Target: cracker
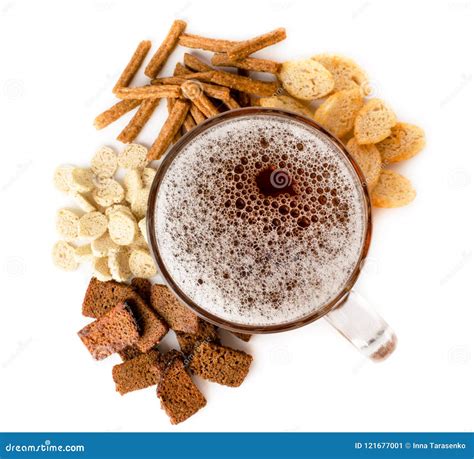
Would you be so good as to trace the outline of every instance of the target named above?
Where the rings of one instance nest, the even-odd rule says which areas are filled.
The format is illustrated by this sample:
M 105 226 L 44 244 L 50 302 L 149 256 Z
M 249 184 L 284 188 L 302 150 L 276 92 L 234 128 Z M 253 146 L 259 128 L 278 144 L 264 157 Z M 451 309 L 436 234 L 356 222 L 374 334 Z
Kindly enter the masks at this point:
M 129 253 L 125 251 L 120 251 L 108 255 L 108 264 L 113 280 L 120 282 L 126 282 L 131 276 L 131 272 L 129 266 Z
M 371 144 L 380 142 L 386 138 L 391 134 L 391 128 L 394 127 L 397 121 L 395 113 L 391 109 L 383 100 L 374 98 L 369 100 L 360 110 L 356 117 L 354 125 L 354 134 L 359 144 Z
M 53 182 L 55 186 L 58 190 L 62 192 L 67 193 L 71 190 L 71 173 L 75 166 L 65 165 L 64 166 L 60 166 L 56 168 L 53 178 Z
M 118 89 L 122 87 L 126 87 L 130 84 L 143 62 L 151 47 L 151 41 L 145 40 L 140 42 L 130 60 L 127 65 L 122 72 L 112 91 L 115 93 Z
M 132 273 L 135 277 L 139 277 L 148 278 L 155 276 L 157 274 L 157 270 L 154 261 L 152 257 L 148 251 L 143 249 L 136 249 L 131 252 L 129 262 L 130 269 Z
M 93 256 L 90 243 L 85 245 L 79 246 L 75 248 L 75 258 L 78 263 L 81 263 L 92 260 Z
M 108 264 L 108 257 L 94 257 L 92 261 L 93 274 L 95 278 L 102 282 L 108 281 L 113 279 L 112 278 Z
M 107 257 L 112 254 L 120 251 L 121 247 L 112 240 L 107 230 L 103 235 L 96 239 L 91 242 L 91 248 L 92 254 L 96 257 Z
M 247 57 L 257 51 L 280 42 L 286 38 L 286 32 L 284 28 L 279 28 L 272 31 L 248 40 L 242 41 L 232 46 L 227 52 L 228 57 L 233 60 L 239 60 Z
M 53 246 L 52 255 L 53 261 L 56 266 L 66 271 L 72 271 L 77 269 L 78 265 L 75 256 L 75 248 L 71 245 L 65 241 L 59 241 Z
M 162 127 L 158 136 L 148 152 L 148 161 L 160 159 L 161 157 L 166 151 L 170 145 L 173 139 L 180 129 L 186 117 L 189 110 L 189 104 L 187 101 L 177 100 L 170 114 Z
M 358 145 L 355 138 L 351 138 L 346 145 L 347 150 L 354 159 L 360 168 L 365 178 L 366 184 L 369 190 L 372 190 L 378 182 L 382 166 L 382 159 L 379 151 L 375 145 Z
M 142 175 L 140 170 L 135 169 L 133 170 L 128 170 L 125 175 L 124 179 L 124 183 L 126 191 L 125 198 L 127 202 L 132 203 L 136 198 L 138 191 L 143 188 Z
M 129 143 L 133 142 L 146 124 L 153 114 L 161 99 L 144 99 L 141 104 L 139 108 L 135 114 L 127 125 L 120 133 L 116 139 L 124 143 Z
M 357 65 L 352 59 L 343 56 L 332 54 L 320 54 L 312 57 L 312 59 L 323 65 L 332 75 L 334 79 L 334 92 L 349 89 L 361 89 L 364 94 L 368 95 L 369 91 L 369 87 L 368 78 L 364 70 Z
M 95 211 L 84 214 L 79 220 L 79 236 L 86 238 L 96 239 L 104 234 L 107 230 L 108 221 L 106 216 L 100 212 Z
M 56 215 L 56 227 L 57 231 L 61 238 L 67 241 L 73 241 L 77 239 L 79 235 L 79 220 L 80 218 L 77 212 L 69 209 L 64 208 L 59 210 Z
M 124 100 L 132 99 L 140 101 L 146 99 L 169 98 L 177 98 L 181 97 L 181 93 L 180 89 L 178 85 L 147 85 L 145 86 L 129 88 L 121 88 L 117 90 L 116 95 L 120 98 Z
M 321 64 L 311 59 L 300 60 L 284 62 L 278 76 L 284 88 L 291 96 L 304 100 L 311 100 L 318 99 L 327 95 L 334 89 L 334 79 L 330 72 Z
M 134 240 L 138 230 L 136 222 L 132 215 L 125 212 L 119 210 L 119 211 L 114 212 L 109 216 L 108 227 L 110 237 L 112 241 L 121 246 L 125 246 L 131 244 Z
M 281 63 L 266 59 L 262 59 L 249 57 L 239 60 L 231 60 L 226 53 L 216 53 L 211 60 L 212 65 L 227 67 L 233 67 L 251 71 L 277 74 L 281 69 Z M 198 71 L 207 71 L 203 69 L 194 69 Z M 185 58 L 185 64 L 189 66 L 186 62 Z
M 142 172 L 141 176 L 141 180 L 143 184 L 144 187 L 147 188 L 151 187 L 151 186 L 153 182 L 157 171 L 154 169 L 150 167 L 146 167 Z
M 363 105 L 363 97 L 358 89 L 340 91 L 330 96 L 319 106 L 314 115 L 314 120 L 337 137 L 342 137 L 351 131 L 357 114 Z
M 372 204 L 376 207 L 391 208 L 400 207 L 408 204 L 415 199 L 416 193 L 410 181 L 401 175 L 391 170 L 382 170 L 379 180 L 372 192 L 371 196 Z
M 125 196 L 125 192 L 122 186 L 116 180 L 112 179 L 105 179 L 101 184 L 101 185 L 94 189 L 92 196 L 97 204 L 103 207 L 108 207 L 113 204 L 117 204 L 123 201 Z
M 74 167 L 71 172 L 71 188 L 75 191 L 83 193 L 92 191 L 95 187 L 93 174 L 91 170 L 87 168 L 82 168 Z
M 98 130 L 104 128 L 121 117 L 126 113 L 132 110 L 138 106 L 142 102 L 139 100 L 128 99 L 130 100 L 121 100 L 105 111 L 97 116 L 94 121 L 94 125 Z
M 397 123 L 391 130 L 391 132 L 389 136 L 377 144 L 377 147 L 381 153 L 384 164 L 397 162 L 409 159 L 419 153 L 425 147 L 425 135 L 423 129 L 414 125 L 406 123 Z
M 147 239 L 147 225 L 146 218 L 142 218 L 138 223 L 138 227 L 139 227 L 141 233 L 145 240 Z
M 239 42 L 234 41 L 217 39 L 204 37 L 197 35 L 184 33 L 179 36 L 179 43 L 180 45 L 188 48 L 199 49 L 216 52 L 226 52 Z
M 167 35 L 162 43 L 149 62 L 145 69 L 145 75 L 151 78 L 155 78 L 156 76 L 165 64 L 168 58 L 178 43 L 179 38 L 186 28 L 186 22 L 181 20 L 175 20 L 172 25 Z
M 290 96 L 275 96 L 263 98 L 260 98 L 258 102 L 260 106 L 265 107 L 288 110 L 301 115 L 309 117 L 313 116 L 311 109 L 307 106 L 295 99 Z
M 93 173 L 100 177 L 112 178 L 117 169 L 118 162 L 117 161 L 117 156 L 113 149 L 109 147 L 103 146 L 96 151 L 91 161 L 91 168 Z
M 71 191 L 70 196 L 74 199 L 76 203 L 82 211 L 87 212 L 91 212 L 96 210 L 96 208 L 92 201 L 87 197 L 80 193 L 75 191 Z
M 147 211 L 149 190 L 148 188 L 143 188 L 138 190 L 137 191 L 135 197 L 131 205 L 131 209 L 134 215 L 139 219 L 145 217 Z
M 142 145 L 138 144 L 129 144 L 124 148 L 123 152 L 119 155 L 118 160 L 119 166 L 125 169 L 144 169 L 148 163 L 147 159 L 148 149 Z

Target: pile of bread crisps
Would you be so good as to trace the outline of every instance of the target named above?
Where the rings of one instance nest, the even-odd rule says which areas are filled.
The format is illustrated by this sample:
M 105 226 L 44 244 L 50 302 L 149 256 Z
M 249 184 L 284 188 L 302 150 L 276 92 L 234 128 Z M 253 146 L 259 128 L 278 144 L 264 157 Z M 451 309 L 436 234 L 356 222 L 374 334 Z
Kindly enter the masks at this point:
M 85 215 L 63 210 L 58 215 L 58 231 L 63 240 L 56 244 L 53 257 L 57 265 L 64 269 L 75 269 L 79 261 L 93 257 L 94 272 L 102 279 L 112 278 L 121 282 L 132 274 L 143 277 L 152 275 L 148 250 L 138 227 L 144 227 L 145 201 L 153 174 L 148 162 L 160 159 L 172 144 L 205 120 L 225 111 L 251 106 L 260 106 L 288 110 L 313 119 L 344 143 L 364 174 L 373 205 L 377 207 L 400 207 L 412 201 L 417 194 L 408 179 L 388 168 L 390 164 L 409 159 L 421 151 L 425 144 L 425 133 L 417 126 L 399 121 L 390 106 L 379 98 L 370 98 L 370 84 L 366 73 L 352 60 L 341 55 L 319 54 L 306 59 L 280 63 L 272 60 L 252 57 L 253 53 L 286 39 L 285 29 L 281 28 L 248 40 L 236 41 L 210 38 L 186 33 L 186 22 L 175 20 L 163 41 L 146 65 L 144 73 L 150 80 L 147 85 L 133 87 L 131 83 L 145 60 L 152 46 L 150 41 L 141 41 L 112 89 L 119 101 L 95 118 L 94 124 L 97 129 L 105 128 L 128 112 L 136 111 L 117 139 L 127 145 L 121 156 L 106 148 L 100 149 L 92 161 L 98 162 L 97 155 L 111 160 L 110 171 L 97 173 L 88 169 L 61 167 L 56 173 L 55 182 L 59 189 L 72 195 Z M 162 100 L 166 100 L 168 116 L 155 140 L 149 148 L 133 143 Z M 173 75 L 165 76 L 159 74 L 177 46 L 213 52 L 208 62 L 193 54 L 185 53 L 181 62 L 176 63 Z M 125 190 L 110 174 L 114 164 L 126 163 L 120 156 L 131 157 L 136 154 L 135 165 L 126 164 Z M 139 258 L 148 267 L 142 270 L 131 266 L 136 257 L 129 253 L 135 246 L 144 248 Z M 121 221 L 118 227 L 128 235 L 123 246 L 113 239 L 115 220 Z M 90 248 L 71 246 L 77 234 L 94 239 Z M 117 251 L 116 247 L 107 252 L 94 248 L 105 238 L 122 248 Z M 254 78 L 255 73 L 271 74 L 271 81 Z M 87 221 L 92 228 L 92 236 L 84 228 Z

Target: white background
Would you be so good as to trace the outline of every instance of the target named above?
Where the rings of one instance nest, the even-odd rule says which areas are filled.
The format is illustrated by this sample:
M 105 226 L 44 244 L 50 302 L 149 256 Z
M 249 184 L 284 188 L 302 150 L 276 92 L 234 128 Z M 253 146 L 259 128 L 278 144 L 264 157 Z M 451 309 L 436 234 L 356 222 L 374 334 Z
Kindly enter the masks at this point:
M 224 2 L 177 0 L 162 2 L 100 0 L 69 2 L 2 0 L 0 4 L 0 194 L 1 204 L 0 243 L 0 430 L 89 431 L 469 431 L 473 429 L 473 259 L 473 105 L 474 5 L 471 0 L 422 1 L 303 1 L 289 0 Z M 227 342 L 252 352 L 256 360 L 245 383 L 238 389 L 197 381 L 208 400 L 208 406 L 182 425 L 173 428 L 160 408 L 154 387 L 121 397 L 114 389 L 110 368 L 119 361 L 117 355 L 99 363 L 92 360 L 75 333 L 89 321 L 81 316 L 81 301 L 91 273 L 86 268 L 74 273 L 62 273 L 53 267 L 49 253 L 55 240 L 54 218 L 57 208 L 71 203 L 51 186 L 53 168 L 62 163 L 86 164 L 101 143 L 118 146 L 115 139 L 126 118 L 99 133 L 91 126 L 94 116 L 114 102 L 110 89 L 140 39 L 152 39 L 155 49 L 176 17 L 188 20 L 188 32 L 240 40 L 284 25 L 289 39 L 261 54 L 280 60 L 310 56 L 322 52 L 338 52 L 355 58 L 371 76 L 375 93 L 389 102 L 402 120 L 419 124 L 426 129 L 428 145 L 422 154 L 397 168 L 413 181 L 419 195 L 409 207 L 375 211 L 373 241 L 366 269 L 356 286 L 396 329 L 400 344 L 395 354 L 385 363 L 373 364 L 362 357 L 323 320 L 299 330 L 279 335 L 255 337 L 248 345 L 236 340 Z M 157 133 L 160 120 L 156 118 L 138 140 L 148 145 Z

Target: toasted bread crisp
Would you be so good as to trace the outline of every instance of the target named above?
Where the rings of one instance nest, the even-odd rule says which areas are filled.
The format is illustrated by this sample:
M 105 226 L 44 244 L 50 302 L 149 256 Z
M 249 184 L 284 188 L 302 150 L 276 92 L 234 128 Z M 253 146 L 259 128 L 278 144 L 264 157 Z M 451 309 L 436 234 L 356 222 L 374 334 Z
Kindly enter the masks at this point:
M 72 271 L 78 268 L 78 264 L 75 257 L 75 248 L 71 245 L 64 241 L 58 241 L 53 247 L 52 256 L 54 264 L 58 267 L 66 271 Z
M 333 91 L 336 92 L 349 89 L 362 89 L 363 94 L 368 95 L 369 86 L 368 83 L 368 78 L 364 70 L 363 70 L 351 59 L 347 57 L 333 54 L 320 54 L 312 57 L 312 59 L 323 65 L 332 75 L 334 79 L 334 86 Z
M 309 107 L 308 107 L 299 101 L 295 99 L 290 96 L 282 96 L 276 96 L 260 98 L 258 102 L 260 106 L 264 107 L 287 110 L 304 116 L 311 117 L 313 116 L 313 114 Z
M 56 217 L 56 228 L 58 233 L 64 240 L 69 241 L 73 241 L 77 239 L 79 235 L 79 221 L 80 217 L 75 211 L 65 208 L 58 210 Z
M 152 168 L 148 167 L 146 167 L 143 171 L 141 175 L 141 179 L 144 187 L 147 188 L 151 187 L 152 184 L 156 174 L 156 170 Z
M 57 167 L 54 173 L 53 180 L 55 186 L 58 190 L 62 192 L 67 193 L 71 190 L 72 182 L 71 184 L 72 179 L 71 175 L 74 168 L 74 166 L 66 165 Z
M 120 251 L 121 247 L 113 241 L 111 239 L 107 230 L 103 235 L 96 239 L 91 242 L 91 248 L 92 252 L 95 257 L 107 257 L 112 254 Z
M 108 264 L 112 278 L 118 282 L 125 282 L 131 277 L 131 273 L 129 265 L 129 253 L 126 251 L 118 251 L 120 252 L 111 253 L 108 257 Z
M 385 164 L 390 163 L 394 163 L 412 158 L 414 156 L 420 152 L 425 147 L 425 135 L 423 129 L 415 125 L 404 123 L 397 123 L 391 130 L 391 134 L 386 138 L 376 145 L 382 155 L 382 159 Z
M 92 263 L 93 270 L 93 274 L 99 281 L 104 282 L 112 280 L 112 276 L 108 264 L 108 257 L 94 257 Z
M 96 239 L 104 234 L 107 230 L 107 217 L 99 211 L 95 211 L 84 214 L 79 220 L 79 236 L 86 238 Z
M 131 204 L 131 208 L 133 213 L 137 219 L 141 219 L 141 218 L 145 217 L 147 210 L 148 202 L 149 188 L 143 188 L 138 190 L 137 191 L 135 197 Z
M 91 260 L 93 256 L 90 244 L 86 244 L 75 248 L 75 258 L 78 263 L 80 263 Z
M 334 86 L 334 79 L 330 72 L 321 64 L 311 59 L 305 59 L 307 60 L 290 61 L 283 63 L 280 71 L 278 75 L 285 90 L 294 97 L 304 100 L 314 100 L 325 96 L 333 90 Z
M 382 164 L 381 156 L 376 146 L 374 145 L 358 145 L 355 138 L 351 138 L 348 142 L 346 146 L 347 149 L 350 154 L 355 160 L 364 174 L 366 184 L 369 190 L 372 190 L 377 183 L 381 172 Z
M 148 163 L 147 159 L 146 159 L 148 152 L 147 148 L 142 145 L 138 144 L 128 144 L 124 149 L 122 153 L 118 158 L 119 166 L 125 169 L 144 169 Z
M 75 191 L 82 193 L 89 192 L 93 190 L 95 185 L 94 186 L 93 174 L 90 169 L 74 167 L 71 172 L 71 188 Z
M 110 237 L 112 241 L 121 246 L 130 245 L 135 239 L 138 229 L 137 224 L 133 216 L 126 212 L 120 210 L 112 213 L 109 217 L 108 228 Z
M 147 278 L 152 277 L 157 274 L 156 266 L 153 259 L 148 251 L 143 249 L 136 249 L 131 252 L 129 262 L 130 267 L 131 271 L 135 277 L 140 277 Z
M 354 134 L 356 139 L 359 144 L 374 144 L 380 142 L 386 138 L 391 134 L 391 128 L 394 127 L 397 121 L 395 113 L 391 109 L 383 100 L 374 98 L 369 100 L 360 110 L 356 117 L 354 125 Z
M 97 204 L 103 207 L 108 207 L 114 204 L 117 204 L 123 201 L 125 194 L 123 187 L 116 180 L 112 179 L 104 179 L 101 183 L 93 192 L 93 198 Z
M 90 199 L 79 192 L 72 191 L 71 190 L 70 195 L 75 201 L 79 208 L 85 212 L 91 212 L 96 210 L 96 208 Z
M 354 125 L 354 121 L 357 114 L 363 105 L 363 98 L 359 89 L 354 89 L 350 90 L 343 90 L 335 93 L 327 98 L 316 111 L 314 115 L 314 120 L 337 137 L 340 138 L 350 132 Z
M 115 174 L 118 165 L 117 156 L 113 149 L 109 147 L 103 146 L 96 152 L 91 161 L 91 168 L 94 173 L 99 177 L 104 177 L 111 178 Z
M 124 183 L 126 192 L 125 197 L 126 201 L 131 204 L 135 199 L 139 190 L 143 188 L 142 174 L 140 170 L 128 170 L 124 177 Z
M 390 208 L 400 207 L 408 204 L 415 198 L 416 193 L 410 181 L 401 175 L 391 170 L 382 170 L 378 183 L 373 190 L 371 195 L 372 203 L 375 207 Z

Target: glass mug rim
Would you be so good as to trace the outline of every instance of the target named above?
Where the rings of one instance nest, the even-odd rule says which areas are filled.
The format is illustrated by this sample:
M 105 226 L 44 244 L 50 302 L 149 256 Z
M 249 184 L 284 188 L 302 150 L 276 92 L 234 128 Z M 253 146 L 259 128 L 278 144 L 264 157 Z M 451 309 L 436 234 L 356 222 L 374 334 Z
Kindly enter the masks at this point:
M 358 278 L 369 249 L 372 230 L 372 221 L 370 199 L 368 190 L 364 176 L 354 159 L 350 156 L 345 147 L 337 138 L 310 118 L 285 110 L 260 107 L 249 107 L 228 111 L 208 119 L 187 133 L 175 143 L 160 164 L 150 190 L 148 201 L 148 209 L 146 217 L 146 223 L 148 239 L 152 254 L 158 267 L 159 272 L 167 285 L 178 299 L 182 303 L 203 319 L 225 329 L 236 332 L 251 334 L 276 333 L 296 329 L 312 322 L 324 316 L 344 303 L 350 291 Z M 270 116 L 272 115 L 301 122 L 325 135 L 333 146 L 347 159 L 353 170 L 363 191 L 362 195 L 364 211 L 365 234 L 358 260 L 351 275 L 342 289 L 330 302 L 301 318 L 286 323 L 262 326 L 248 325 L 232 322 L 215 315 L 198 305 L 181 290 L 168 271 L 161 256 L 155 230 L 155 206 L 161 184 L 172 162 L 185 146 L 201 133 L 214 126 L 228 120 L 245 116 L 262 114 Z

